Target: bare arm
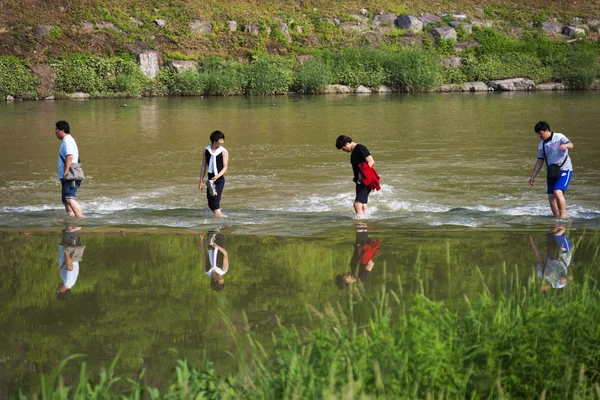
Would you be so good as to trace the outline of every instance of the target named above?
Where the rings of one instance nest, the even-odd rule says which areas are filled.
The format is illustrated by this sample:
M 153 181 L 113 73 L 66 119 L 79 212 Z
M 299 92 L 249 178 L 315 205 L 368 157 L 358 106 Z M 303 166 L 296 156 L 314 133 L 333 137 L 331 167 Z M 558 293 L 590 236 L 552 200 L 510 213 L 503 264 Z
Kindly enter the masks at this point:
M 536 163 L 534 166 L 532 174 L 529 181 L 529 186 L 531 186 L 531 188 L 534 184 L 535 178 L 538 174 L 541 169 L 544 162 L 544 160 L 542 159 L 537 159 Z
M 64 174 L 62 179 L 65 180 L 67 176 L 72 163 L 73 157 L 72 155 L 67 155 L 65 162 Z
M 73 269 L 73 265 L 71 257 L 67 249 L 64 249 L 64 255 L 65 263 L 67 270 L 72 271 Z
M 368 164 L 372 169 L 375 163 L 373 157 L 370 155 L 365 159 Z
M 201 191 L 204 190 L 204 178 L 206 171 L 206 161 L 205 152 L 203 152 L 201 168 L 200 171 L 199 184 L 198 186 Z
M 229 151 L 225 150 L 222 152 L 223 160 L 223 167 L 219 174 L 215 175 L 212 179 L 214 181 L 215 181 L 225 174 L 228 168 L 228 152 Z
M 228 270 L 229 265 L 228 258 L 228 253 L 224 248 L 220 246 L 215 243 L 214 242 L 212 246 L 222 252 L 223 256 L 223 264 L 221 269 L 225 272 L 229 271 Z
M 205 270 L 207 270 L 207 264 L 206 249 L 204 243 L 204 234 L 200 234 L 200 245 L 202 253 L 202 258 Z
M 574 146 L 572 142 L 568 142 L 568 143 L 560 145 L 559 148 L 559 149 L 563 151 L 567 149 L 573 149 L 574 147 Z

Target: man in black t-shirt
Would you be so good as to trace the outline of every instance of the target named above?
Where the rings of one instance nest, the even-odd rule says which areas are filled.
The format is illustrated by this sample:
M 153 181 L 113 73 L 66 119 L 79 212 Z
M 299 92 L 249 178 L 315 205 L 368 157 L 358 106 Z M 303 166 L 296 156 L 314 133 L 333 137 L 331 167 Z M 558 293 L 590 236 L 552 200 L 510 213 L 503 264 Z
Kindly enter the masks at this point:
M 371 189 L 362 182 L 362 178 L 358 166 L 363 162 L 367 162 L 371 169 L 374 165 L 374 160 L 366 146 L 353 142 L 349 136 L 341 135 L 336 140 L 336 148 L 351 153 L 350 160 L 353 170 L 354 175 L 353 180 L 356 185 L 356 196 L 354 202 L 354 207 L 357 217 L 367 216 L 368 212 L 367 208 L 368 198 Z

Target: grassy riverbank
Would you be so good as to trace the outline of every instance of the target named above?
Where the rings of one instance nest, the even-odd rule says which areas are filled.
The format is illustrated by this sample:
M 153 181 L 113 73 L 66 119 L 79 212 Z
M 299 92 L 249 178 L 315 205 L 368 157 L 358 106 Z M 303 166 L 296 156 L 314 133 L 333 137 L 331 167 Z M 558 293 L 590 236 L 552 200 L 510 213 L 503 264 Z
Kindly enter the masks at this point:
M 541 82 L 562 82 L 567 89 L 589 89 L 600 74 L 598 32 L 600 21 L 600 7 L 588 4 L 572 5 L 562 1 L 496 2 L 405 2 L 401 4 L 384 1 L 329 3 L 318 1 L 293 5 L 273 0 L 259 5 L 243 1 L 221 4 L 190 2 L 93 2 L 63 6 L 30 0 L 31 9 L 18 11 L 16 2 L 8 1 L 3 7 L 6 18 L 0 25 L 0 95 L 21 98 L 67 97 L 68 93 L 83 92 L 93 97 L 122 97 L 180 95 L 264 95 L 291 92 L 322 93 L 328 85 L 346 85 L 352 90 L 362 85 L 375 91 L 387 90 L 404 92 L 427 91 L 441 85 L 519 77 Z M 192 62 L 182 74 L 164 64 L 154 79 L 147 78 L 137 64 L 136 55 L 146 51 L 157 51 L 161 63 L 176 60 Z M 417 15 L 424 12 L 438 13 L 441 19 L 416 31 L 397 28 L 394 22 L 375 20 L 382 15 Z M 575 34 L 566 37 L 561 32 L 549 33 L 543 25 L 548 21 L 557 26 L 585 27 Z M 457 39 L 442 39 L 433 34 L 434 29 L 452 25 Z
M 317 309 L 307 306 L 312 321 L 305 329 L 280 325 L 274 328 L 271 343 L 258 340 L 251 328 L 224 319 L 227 327 L 221 339 L 233 344 L 230 350 L 239 367 L 231 376 L 220 376 L 210 362 L 180 361 L 175 365 L 170 387 L 162 393 L 145 383 L 143 371 L 136 379 L 118 378 L 118 359 L 98 376 L 88 373 L 88 366 L 82 362 L 79 375 L 61 375 L 62 363 L 55 375 L 41 377 L 41 388 L 33 391 L 28 397 L 57 398 L 87 397 L 104 398 L 235 398 L 355 398 L 363 396 L 393 398 L 566 398 L 597 399 L 600 395 L 600 322 L 597 317 L 600 310 L 600 289 L 597 285 L 600 263 L 600 237 L 596 235 L 574 239 L 577 256 L 590 261 L 575 264 L 577 278 L 561 289 L 543 290 L 535 271 L 529 281 L 524 282 L 517 267 L 506 267 L 498 278 L 490 282 L 480 270 L 482 293 L 452 305 L 427 299 L 426 289 L 403 302 L 403 282 L 390 276 L 381 291 L 368 293 L 355 285 L 342 303 Z

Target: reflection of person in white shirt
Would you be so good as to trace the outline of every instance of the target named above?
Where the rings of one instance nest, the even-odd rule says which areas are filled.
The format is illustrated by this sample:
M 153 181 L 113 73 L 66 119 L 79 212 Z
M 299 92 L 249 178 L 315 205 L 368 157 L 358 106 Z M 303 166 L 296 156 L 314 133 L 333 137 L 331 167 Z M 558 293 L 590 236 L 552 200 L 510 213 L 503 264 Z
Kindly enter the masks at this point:
M 75 284 L 77 280 L 79 272 L 79 262 L 73 261 L 67 249 L 61 244 L 58 246 L 58 262 L 60 269 L 60 274 L 62 282 L 58 284 L 56 291 L 57 299 L 62 300 L 66 300 L 69 298 L 71 289 Z
M 573 254 L 572 246 L 568 238 L 565 234 L 566 228 L 561 224 L 557 224 L 551 228 L 547 235 L 547 254 L 545 260 L 536 244 L 532 236 L 529 236 L 529 241 L 536 258 L 539 278 L 543 280 L 543 290 L 546 291 L 550 288 L 550 284 L 554 288 L 563 288 L 572 277 L 568 276 L 568 268 L 571 262 Z
M 223 234 L 211 232 L 209 235 L 208 253 L 204 242 L 204 235 L 200 234 L 200 247 L 201 245 L 205 273 L 211 277 L 211 281 L 210 285 L 213 290 L 220 291 L 224 289 L 224 280 L 223 276 L 227 273 L 229 266 L 228 253 L 222 246 L 224 239 Z

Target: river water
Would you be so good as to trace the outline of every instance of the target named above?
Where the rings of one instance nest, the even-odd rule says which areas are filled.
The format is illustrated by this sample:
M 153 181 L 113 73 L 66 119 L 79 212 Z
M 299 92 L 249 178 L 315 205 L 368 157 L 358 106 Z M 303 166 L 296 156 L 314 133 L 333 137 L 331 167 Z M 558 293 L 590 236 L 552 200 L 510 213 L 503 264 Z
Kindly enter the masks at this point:
M 600 136 L 596 134 L 600 94 L 592 92 L 559 93 L 455 94 L 233 98 L 187 98 L 0 103 L 0 352 L 0 398 L 8 396 L 20 381 L 25 388 L 36 388 L 40 372 L 51 373 L 61 360 L 73 353 L 83 353 L 93 374 L 121 354 L 117 373 L 130 378 L 146 368 L 148 383 L 164 388 L 169 384 L 176 359 L 187 358 L 200 367 L 204 359 L 214 360 L 219 371 L 232 371 L 238 362 L 231 330 L 248 328 L 266 343 L 279 322 L 308 327 L 314 319 L 306 305 L 321 309 L 330 304 L 348 304 L 361 288 L 375 296 L 383 286 L 409 301 L 417 292 L 459 308 L 464 296 L 475 298 L 484 290 L 508 294 L 518 283 L 541 278 L 535 247 L 544 261 L 555 248 L 564 249 L 567 270 L 544 279 L 549 290 L 569 290 L 569 281 L 581 279 L 597 261 L 600 184 L 597 161 L 600 157 Z M 542 171 L 535 188 L 527 186 L 539 140 L 532 129 L 537 120 L 545 120 L 573 141 L 574 179 L 566 195 L 570 220 L 551 219 Z M 64 220 L 56 174 L 57 141 L 53 124 L 60 119 L 69 120 L 88 178 L 77 195 L 88 219 L 80 222 Z M 384 186 L 370 197 L 371 216 L 365 221 L 352 220 L 353 189 L 349 155 L 334 148 L 337 135 L 346 134 L 369 147 Z M 221 207 L 228 218 L 214 219 L 197 187 L 202 151 L 212 130 L 223 130 L 231 161 Z M 64 243 L 76 241 L 78 272 L 68 300 L 60 301 L 56 292 L 64 281 Z M 217 275 L 209 273 L 213 236 L 221 249 L 217 263 L 223 269 L 223 254 L 227 253 L 228 265 L 219 288 Z M 78 369 L 74 362 L 66 371 Z

